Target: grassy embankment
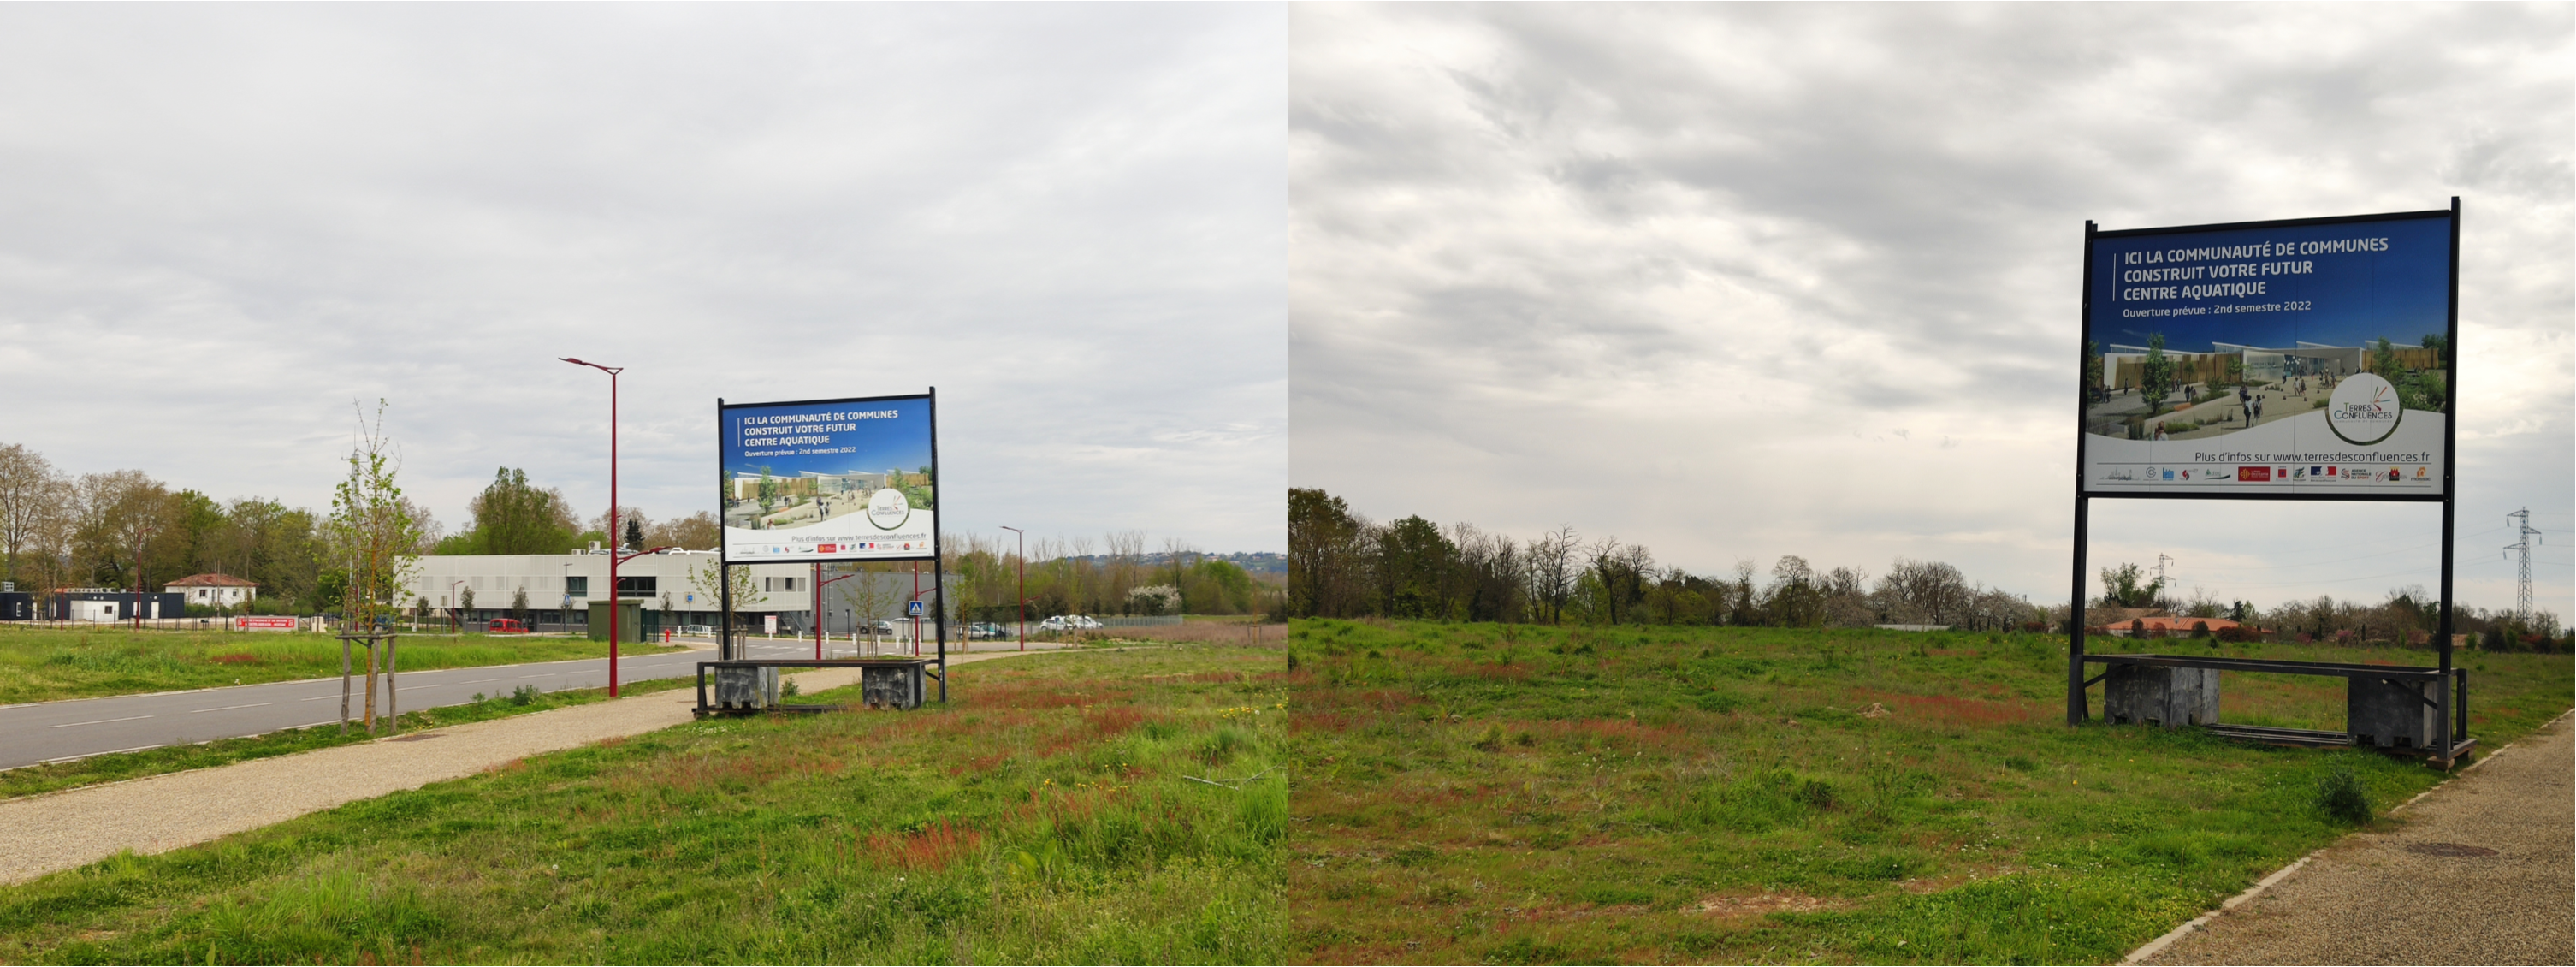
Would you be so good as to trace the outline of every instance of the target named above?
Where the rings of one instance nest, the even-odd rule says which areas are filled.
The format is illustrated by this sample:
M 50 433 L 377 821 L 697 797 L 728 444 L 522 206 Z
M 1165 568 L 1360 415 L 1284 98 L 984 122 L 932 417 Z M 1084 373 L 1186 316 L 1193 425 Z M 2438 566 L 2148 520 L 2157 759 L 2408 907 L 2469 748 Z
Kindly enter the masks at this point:
M 157 692 L 337 676 L 341 669 L 341 642 L 327 635 L 293 632 L 134 631 L 114 626 L 82 627 L 30 626 L 0 623 L 0 704 Z M 525 663 L 606 656 L 607 643 L 560 637 L 405 634 L 395 643 L 402 671 Z M 362 671 L 365 652 L 360 648 L 355 661 Z
M 2319 782 L 2350 769 L 2381 813 L 2441 778 L 2423 765 L 2368 752 L 2257 748 L 2186 731 L 2063 725 L 2064 639 L 2031 635 L 1729 629 L 1587 629 L 1301 621 L 1291 630 L 1294 781 L 1288 867 L 1295 949 L 1318 962 L 2106 962 L 2346 831 L 2318 806 Z M 2551 719 L 2570 704 L 2569 656 L 2465 653 L 2475 684 L 2472 731 L 2490 749 Z M 2223 716 L 2238 721 L 2339 728 L 2343 680 L 2225 674 Z M 2229 653 L 2288 659 L 2430 664 L 2429 652 L 2233 645 Z M 2206 642 L 2160 642 L 2160 650 L 2207 649 Z
M 156 857 L 123 856 L 0 891 L 0 961 L 863 962 L 1269 962 L 1285 957 L 1278 845 L 1287 824 L 1279 649 L 1149 648 L 1013 658 L 958 667 L 952 704 L 906 713 L 863 712 L 702 722 L 513 763 L 482 775 L 371 800 Z M 827 691 L 808 700 L 855 698 Z
M 71 761 L 34 765 L 0 771 L 0 800 L 78 787 L 217 766 L 375 740 L 366 734 L 361 723 L 353 722 L 345 735 L 336 723 L 134 752 L 99 755 Z M 399 723 L 404 735 L 454 725 L 608 700 L 606 688 L 589 688 L 505 696 L 494 694 L 474 703 L 403 712 Z M 694 687 L 694 679 L 659 679 L 624 683 L 622 692 L 629 695 Z

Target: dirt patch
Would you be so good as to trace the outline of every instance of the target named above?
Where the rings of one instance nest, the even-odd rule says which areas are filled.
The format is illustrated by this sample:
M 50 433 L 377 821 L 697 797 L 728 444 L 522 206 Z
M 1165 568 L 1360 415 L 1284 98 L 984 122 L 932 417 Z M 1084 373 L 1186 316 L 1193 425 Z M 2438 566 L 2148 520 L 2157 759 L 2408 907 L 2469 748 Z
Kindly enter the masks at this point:
M 1818 897 L 1794 892 L 1781 892 L 1744 896 L 1716 896 L 1703 899 L 1695 909 L 1702 914 L 1723 919 L 1732 919 L 1784 912 L 1811 912 L 1848 909 L 1854 904 L 1847 899 Z

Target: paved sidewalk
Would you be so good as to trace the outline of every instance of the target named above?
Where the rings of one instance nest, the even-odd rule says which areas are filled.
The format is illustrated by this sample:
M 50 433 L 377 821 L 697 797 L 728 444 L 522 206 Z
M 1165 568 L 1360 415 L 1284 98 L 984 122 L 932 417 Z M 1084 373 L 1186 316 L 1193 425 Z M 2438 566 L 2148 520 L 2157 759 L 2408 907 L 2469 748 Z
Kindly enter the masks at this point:
M 0 883 L 14 883 L 103 859 L 125 849 L 145 854 L 164 852 L 358 800 L 470 775 L 528 756 L 661 729 L 692 720 L 695 690 L 682 689 L 408 734 L 382 740 L 0 802 Z M 811 693 L 857 683 L 857 669 L 826 669 L 793 673 L 801 691 Z M 951 665 L 1006 656 L 1011 652 L 951 655 Z
M 2357 833 L 2330 847 L 2269 890 L 2221 914 L 2143 962 L 2183 964 L 2576 964 L 2576 736 L 2564 716 L 2395 814 L 2403 821 L 2385 832 Z

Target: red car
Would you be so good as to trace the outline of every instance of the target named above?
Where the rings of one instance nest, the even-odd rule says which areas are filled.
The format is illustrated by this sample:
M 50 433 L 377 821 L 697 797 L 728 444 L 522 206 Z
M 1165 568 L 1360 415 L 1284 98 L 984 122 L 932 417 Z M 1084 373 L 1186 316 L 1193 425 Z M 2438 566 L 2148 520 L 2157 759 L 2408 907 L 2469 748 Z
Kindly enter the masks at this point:
M 530 629 L 516 619 L 498 618 L 489 622 L 487 633 L 494 634 L 523 634 L 530 633 Z

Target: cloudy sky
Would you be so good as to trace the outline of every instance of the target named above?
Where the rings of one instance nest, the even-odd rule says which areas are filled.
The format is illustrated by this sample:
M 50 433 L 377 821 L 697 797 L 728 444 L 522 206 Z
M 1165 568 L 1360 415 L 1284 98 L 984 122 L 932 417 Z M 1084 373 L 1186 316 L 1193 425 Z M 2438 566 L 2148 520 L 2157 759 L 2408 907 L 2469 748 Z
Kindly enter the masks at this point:
M 2541 604 L 2569 617 L 2576 346 L 2571 346 L 2572 9 L 2569 5 L 1294 6 L 1288 14 L 1290 483 L 1328 488 L 1379 520 L 1417 513 L 1528 537 L 1560 523 L 1649 545 L 1663 562 L 1707 572 L 1790 554 L 1882 573 L 1896 556 L 1949 560 L 1975 579 L 2050 601 L 2067 595 L 2083 222 L 2109 229 L 2430 209 L 2463 197 L 2459 574 L 2462 601 L 2493 608 L 2513 603 L 2504 514 L 2527 504 L 2545 535 L 2534 572 Z M 2173 560 L 2178 585 L 2265 604 L 2323 593 L 2371 601 L 2404 584 L 2436 584 L 2439 511 L 2425 505 L 2095 501 L 2093 562 Z
M 353 422 L 352 400 L 386 398 L 406 482 L 453 531 L 497 466 L 522 467 L 596 515 L 606 507 L 608 378 L 557 356 L 622 364 L 623 500 L 660 519 L 713 507 L 715 398 L 737 402 L 940 391 L 944 505 L 954 529 L 1072 536 L 1135 528 L 1217 551 L 1284 547 L 1284 13 L 1277 6 L 479 5 L 8 6 L 0 14 L 0 439 L 27 444 L 74 474 L 130 467 L 222 499 L 258 494 L 325 508 Z

